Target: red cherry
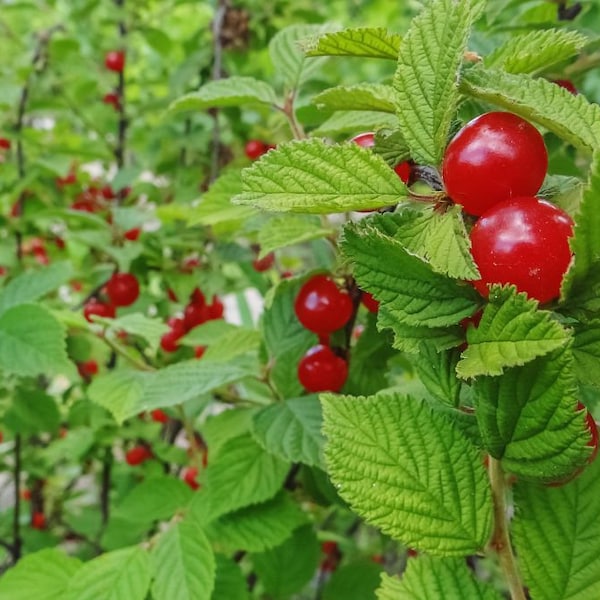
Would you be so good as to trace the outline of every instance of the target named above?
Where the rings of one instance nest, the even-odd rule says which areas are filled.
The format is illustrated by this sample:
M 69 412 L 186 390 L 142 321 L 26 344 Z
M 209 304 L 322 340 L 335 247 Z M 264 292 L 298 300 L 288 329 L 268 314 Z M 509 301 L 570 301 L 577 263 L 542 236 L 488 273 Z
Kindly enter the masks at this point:
M 266 255 L 260 259 L 256 258 L 252 263 L 254 270 L 258 272 L 263 272 L 267 271 L 273 267 L 275 260 L 275 255 L 271 252 Z
M 136 466 L 141 464 L 153 456 L 151 450 L 147 446 L 143 445 L 137 445 L 127 451 L 125 455 L 125 459 L 128 464 L 132 466 Z
M 40 511 L 34 511 L 31 515 L 31 527 L 38 530 L 44 530 L 46 527 L 46 519 L 44 513 Z
M 366 132 L 358 135 L 349 140 L 355 143 L 362 147 L 369 148 L 375 146 L 375 134 L 372 132 Z
M 72 203 L 71 208 L 73 210 L 81 211 L 85 212 L 94 213 L 98 211 L 100 207 L 98 205 L 95 200 L 88 198 L 79 199 Z
M 194 491 L 200 488 L 200 484 L 197 482 L 198 472 L 198 468 L 194 467 L 187 467 L 183 472 L 183 479 L 186 484 Z
M 372 295 L 368 292 L 363 291 L 362 293 L 361 300 L 362 304 L 366 307 L 368 311 L 374 313 L 378 312 L 380 304 Z
M 174 352 L 179 348 L 178 340 L 185 335 L 186 331 L 183 319 L 174 317 L 169 319 L 167 323 L 171 329 L 171 330 L 162 336 L 160 344 L 163 351 L 170 353 Z
M 64 177 L 60 177 L 56 178 L 55 182 L 57 187 L 60 188 L 71 185 L 74 185 L 77 181 L 77 177 L 75 172 L 71 171 Z
M 259 158 L 268 151 L 271 147 L 262 141 L 254 139 L 248 141 L 245 145 L 245 153 L 247 157 L 251 160 L 255 160 Z
M 120 110 L 120 105 L 121 107 L 119 95 L 116 93 L 112 92 L 104 95 L 103 99 L 103 103 L 113 107 L 116 111 Z
M 394 170 L 401 180 L 406 184 L 408 183 L 410 176 L 411 167 L 409 162 L 405 161 L 400 163 L 394 167 Z
M 48 265 L 50 261 L 50 260 L 44 247 L 39 249 L 34 249 L 33 253 L 36 261 L 40 264 L 43 265 Z
M 124 68 L 125 64 L 125 52 L 121 50 L 116 51 L 111 51 L 106 54 L 104 64 L 107 69 L 116 72 L 122 72 Z
M 327 334 L 337 330 L 344 326 L 350 320 L 353 310 L 353 305 L 350 296 L 339 289 L 333 280 L 326 275 L 322 274 L 311 277 L 301 288 L 295 300 L 294 310 L 300 322 L 305 328 L 318 334 Z
M 11 147 L 11 142 L 7 138 L 1 137 L 0 138 L 0 149 L 5 150 L 9 150 Z
M 543 303 L 559 297 L 562 279 L 569 266 L 571 259 L 569 240 L 573 232 L 573 222 L 570 216 L 558 207 L 534 197 L 519 197 L 500 203 L 484 214 L 476 223 L 471 232 L 472 255 L 482 278 L 472 283 L 485 298 L 489 294 L 488 286 L 493 283 L 516 285 L 518 291 Z
M 214 320 L 222 318 L 224 314 L 225 307 L 221 300 L 216 296 L 214 296 L 211 304 L 207 305 L 208 316 L 208 320 Z
M 128 306 L 134 303 L 139 296 L 140 290 L 138 281 L 136 277 L 130 273 L 114 273 L 111 278 L 107 283 L 105 287 L 106 293 L 114 306 Z
M 112 200 L 116 198 L 116 194 L 115 193 L 110 185 L 105 185 L 105 186 L 101 188 L 100 193 L 102 197 L 106 200 Z
M 190 303 L 204 305 L 206 301 L 205 297 L 203 293 L 199 288 L 195 288 L 191 294 L 190 297 Z
M 139 239 L 141 232 L 141 228 L 133 228 L 124 232 L 124 238 L 130 241 L 136 241 Z
M 443 178 L 447 193 L 453 201 L 462 206 L 466 212 L 479 217 L 497 203 L 515 197 L 536 195 L 543 181 L 548 167 L 548 157 L 543 138 L 536 128 L 519 116 L 505 112 L 490 112 L 475 118 L 462 128 L 447 147 L 443 162 Z
M 188 331 L 199 325 L 204 323 L 209 320 L 210 312 L 209 307 L 203 304 L 188 304 L 184 310 L 184 323 L 186 331 Z
M 116 314 L 115 311 L 115 306 L 101 302 L 94 298 L 87 302 L 84 306 L 83 312 L 84 316 L 89 322 L 93 322 L 92 317 L 93 315 L 105 318 L 114 318 Z
M 77 363 L 77 368 L 78 372 L 83 379 L 88 379 L 97 374 L 99 369 L 96 360 L 89 360 L 83 362 Z
M 318 345 L 308 350 L 308 351 L 300 361 L 297 372 L 299 381 L 308 392 L 314 393 L 328 391 L 337 392 L 341 390 L 348 376 L 348 366 L 346 361 L 342 358 L 338 356 L 327 346 L 322 345 Z
M 199 359 L 202 358 L 205 352 L 207 347 L 205 346 L 199 346 L 195 347 L 194 352 L 195 358 Z
M 570 80 L 562 79 L 556 79 L 558 80 L 553 80 L 552 82 L 561 87 L 565 89 L 574 95 L 578 95 L 578 90 Z
M 165 412 L 160 409 L 156 409 L 152 411 L 151 412 L 151 417 L 153 421 L 165 424 L 169 422 L 170 418 L 169 417 Z

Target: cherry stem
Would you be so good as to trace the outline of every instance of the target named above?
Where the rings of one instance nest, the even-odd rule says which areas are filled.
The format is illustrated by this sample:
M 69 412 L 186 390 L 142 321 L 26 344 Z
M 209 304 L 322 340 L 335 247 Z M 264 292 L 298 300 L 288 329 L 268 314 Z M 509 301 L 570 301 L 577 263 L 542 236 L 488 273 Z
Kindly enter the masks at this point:
M 490 546 L 498 555 L 501 567 L 504 573 L 509 589 L 512 600 L 526 600 L 523 584 L 519 572 L 515 556 L 512 549 L 508 528 L 506 496 L 507 492 L 506 479 L 499 460 L 489 456 L 489 475 L 492 493 L 495 526 Z

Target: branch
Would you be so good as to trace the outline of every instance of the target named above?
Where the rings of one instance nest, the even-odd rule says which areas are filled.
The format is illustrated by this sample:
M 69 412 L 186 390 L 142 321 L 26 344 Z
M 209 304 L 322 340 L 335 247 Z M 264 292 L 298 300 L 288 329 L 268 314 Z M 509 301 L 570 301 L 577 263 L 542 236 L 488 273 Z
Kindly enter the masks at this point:
M 22 437 L 20 433 L 16 433 L 14 443 L 14 508 L 12 529 L 13 543 L 11 549 L 13 565 L 17 563 L 21 557 L 22 544 L 22 540 L 20 532 L 21 497 L 21 479 L 22 463 L 21 459 Z

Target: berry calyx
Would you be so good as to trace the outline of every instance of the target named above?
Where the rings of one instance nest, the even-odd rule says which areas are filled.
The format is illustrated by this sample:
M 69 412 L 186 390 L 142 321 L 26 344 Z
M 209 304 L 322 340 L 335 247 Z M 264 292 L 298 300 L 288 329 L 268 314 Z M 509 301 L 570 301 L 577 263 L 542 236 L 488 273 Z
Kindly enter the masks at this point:
M 514 284 L 519 292 L 525 292 L 529 297 L 544 303 L 559 297 L 561 283 L 571 261 L 571 252 L 569 240 L 573 233 L 573 221 L 567 213 L 552 204 L 534 197 L 518 197 L 498 204 L 488 211 L 477 221 L 470 234 L 472 255 L 482 278 L 472 282 L 475 287 L 484 297 L 488 297 L 490 284 Z
M 328 334 L 341 328 L 350 320 L 353 310 L 353 305 L 350 296 L 345 292 L 339 289 L 335 282 L 327 275 L 321 274 L 312 277 L 302 286 L 296 298 L 294 307 L 295 313 L 301 323 L 305 328 L 318 334 Z
M 374 313 L 378 312 L 380 304 L 369 292 L 364 292 L 363 290 L 362 294 L 361 299 L 362 304 L 366 307 L 368 311 Z
M 88 322 L 93 322 L 92 317 L 97 316 L 104 318 L 114 318 L 116 314 L 114 306 L 106 303 L 101 302 L 94 298 L 93 298 L 84 305 L 83 314 Z
M 104 63 L 106 68 L 111 71 L 119 73 L 123 71 L 125 64 L 125 52 L 121 50 L 111 51 L 106 54 Z
M 299 381 L 308 392 L 314 393 L 328 391 L 335 392 L 339 392 L 345 383 L 348 375 L 348 364 L 344 359 L 338 356 L 327 346 L 320 344 L 311 348 L 299 362 L 297 372 Z
M 140 290 L 137 278 L 132 273 L 114 273 L 105 286 L 106 293 L 110 300 L 114 306 L 128 306 L 134 303 L 139 296 Z
M 199 489 L 200 485 L 197 480 L 197 478 L 199 473 L 198 468 L 194 467 L 187 467 L 183 472 L 183 481 L 194 491 Z
M 535 195 L 542 185 L 548 166 L 548 157 L 543 138 L 536 128 L 519 116 L 505 112 L 490 112 L 475 118 L 462 128 L 449 144 L 443 160 L 442 175 L 447 193 L 454 202 L 461 205 L 466 212 L 479 217 L 499 202 L 518 197 Z
M 136 466 L 141 464 L 146 461 L 152 458 L 153 455 L 151 451 L 147 446 L 143 445 L 137 445 L 128 450 L 125 455 L 125 459 L 128 464 L 132 466 Z
M 245 155 L 251 160 L 256 160 L 259 158 L 269 150 L 273 148 L 273 147 L 260 140 L 254 139 L 248 141 L 245 145 Z

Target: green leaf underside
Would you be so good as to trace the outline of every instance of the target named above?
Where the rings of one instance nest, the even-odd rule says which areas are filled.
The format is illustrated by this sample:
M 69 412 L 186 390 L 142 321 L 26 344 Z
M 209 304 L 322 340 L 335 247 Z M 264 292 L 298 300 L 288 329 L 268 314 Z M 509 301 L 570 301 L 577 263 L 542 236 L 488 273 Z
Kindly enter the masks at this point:
M 340 86 L 328 89 L 316 95 L 312 100 L 315 105 L 322 109 L 335 111 L 339 110 L 346 111 L 378 111 L 391 113 L 395 113 L 394 91 L 391 86 L 380 84 L 359 84 L 350 86 Z
M 384 127 L 393 128 L 398 126 L 398 121 L 397 116 L 382 112 L 364 111 L 338 111 L 325 121 L 311 133 L 314 136 L 337 136 L 342 134 L 353 135 L 366 131 L 375 131 Z
M 75 577 L 82 564 L 78 559 L 67 556 L 63 551 L 56 549 L 46 549 L 30 554 L 22 558 L 18 564 L 4 574 L 0 580 L 0 600 L 64 600 L 71 579 Z
M 516 294 L 514 287 L 493 286 L 479 326 L 469 328 L 467 332 L 468 346 L 457 366 L 457 373 L 464 378 L 475 377 L 479 375 L 501 375 L 506 367 L 523 365 L 537 357 L 542 356 L 566 344 L 570 338 L 569 332 L 553 319 L 552 313 L 537 309 L 537 301 L 528 299 L 524 293 Z
M 298 505 L 287 495 L 280 493 L 273 499 L 265 503 L 242 509 L 224 516 L 210 523 L 206 528 L 206 533 L 218 551 L 225 553 L 234 553 L 240 550 L 250 552 L 261 552 L 281 544 L 290 536 L 295 529 L 306 523 L 306 517 Z
M 575 96 L 565 89 L 545 79 L 533 79 L 526 75 L 512 75 L 498 70 L 475 67 L 465 72 L 461 80 L 461 91 L 468 96 L 490 103 L 515 113 L 548 129 L 570 144 L 587 152 L 600 148 L 600 106 L 589 102 L 582 94 Z
M 354 275 L 361 288 L 371 293 L 379 301 L 386 314 L 383 318 L 388 326 L 393 326 L 394 322 L 415 327 L 442 327 L 456 324 L 474 312 L 478 303 L 478 296 L 470 286 L 462 285 L 454 280 L 435 272 L 423 261 L 407 252 L 399 241 L 387 235 L 377 227 L 383 220 L 372 222 L 369 218 L 360 223 L 346 226 L 341 244 L 342 254 L 352 263 Z
M 503 377 L 478 377 L 474 383 L 476 414 L 484 444 L 491 455 L 502 460 L 504 469 L 522 478 L 550 481 L 564 479 L 585 463 L 592 449 L 587 446 L 590 439 L 583 411 L 577 412 L 577 388 L 573 372 L 573 357 L 569 348 L 561 348 L 522 367 L 507 369 Z
M 457 205 L 442 214 L 429 207 L 422 209 L 411 207 L 391 215 L 375 215 L 373 222 L 401 243 L 407 251 L 429 263 L 434 271 L 456 279 L 474 280 L 479 278 L 479 273 L 470 253 L 470 243 L 463 219 L 462 211 Z
M 323 227 L 318 217 L 311 217 L 300 215 L 286 215 L 281 217 L 275 217 L 267 221 L 261 228 L 258 234 L 258 242 L 260 245 L 260 258 L 261 258 L 273 251 L 285 247 L 329 236 L 334 234 L 334 229 Z
M 377 58 L 396 60 L 401 43 L 401 36 L 390 32 L 384 28 L 358 28 L 354 29 L 346 29 L 338 32 L 328 33 L 307 41 L 304 45 L 306 55 L 310 57 L 319 56 L 339 56 Z
M 262 503 L 273 498 L 281 488 L 289 469 L 289 463 L 269 454 L 248 433 L 227 440 L 215 456 L 211 456 L 211 461 L 203 475 L 203 488 L 196 493 L 191 505 L 195 520 L 201 523 L 207 523 L 227 513 L 249 506 Z
M 413 159 L 422 164 L 438 165 L 441 161 L 451 123 L 455 115 L 459 97 L 457 73 L 462 62 L 472 23 L 482 8 L 482 0 L 464 0 L 457 2 L 450 0 L 434 0 L 412 21 L 411 26 L 401 45 L 394 82 L 398 117 Z
M 213 551 L 207 538 L 202 529 L 194 523 L 186 520 L 175 524 L 166 532 L 161 535 L 152 553 L 155 575 L 152 587 L 153 600 L 185 600 L 210 599 L 214 587 L 216 567 Z
M 410 547 L 440 556 L 461 556 L 481 551 L 491 532 L 491 501 L 489 487 L 478 449 L 444 416 L 431 410 L 429 404 L 389 391 L 373 397 L 358 398 L 323 395 L 324 430 L 327 440 L 325 452 L 330 475 L 340 494 L 361 517 L 384 532 Z
M 150 586 L 150 561 L 147 552 L 139 547 L 130 547 L 104 554 L 84 564 L 72 580 L 67 596 L 68 600 L 145 600 Z
M 576 326 L 574 334 L 573 354 L 575 358 L 575 369 L 578 380 L 583 383 L 597 387 L 600 387 L 600 320 L 580 328 Z
M 291 462 L 297 462 L 313 466 L 322 466 L 321 452 L 323 443 L 323 438 L 321 433 L 322 419 L 321 406 L 316 396 L 307 396 L 300 398 L 287 400 L 267 407 L 256 413 L 253 419 L 253 435 L 263 448 L 282 459 Z
M 199 111 L 214 107 L 241 106 L 239 105 L 254 104 L 273 105 L 277 103 L 277 97 L 272 87 L 264 82 L 250 77 L 230 76 L 230 77 L 209 82 L 204 85 L 197 91 L 187 94 L 173 102 L 169 108 L 169 112 L 174 113 L 192 111 Z
M 600 493 L 600 460 L 595 460 L 593 464 L 585 469 L 584 473 L 568 484 L 558 487 L 547 487 L 525 482 L 517 482 L 514 491 L 516 514 L 512 526 L 513 538 L 525 584 L 529 587 L 531 596 L 537 600 L 585 600 L 600 597 L 600 504 L 598 500 Z
M 464 560 L 451 558 L 441 559 L 424 556 L 408 560 L 408 566 L 401 579 L 386 574 L 382 574 L 382 583 L 377 593 L 377 600 L 502 600 L 502 595 L 489 585 L 476 579 Z
M 375 208 L 396 204 L 406 196 L 407 189 L 394 171 L 379 157 L 369 150 L 352 143 L 331 146 L 319 139 L 313 139 L 287 143 L 266 154 L 251 167 L 243 171 L 244 192 L 233 199 L 235 203 L 253 205 L 265 210 L 288 211 L 304 213 L 323 214 Z
M 553 29 L 532 31 L 512 37 L 484 59 L 484 63 L 487 68 L 497 68 L 513 74 L 522 73 L 538 74 L 576 55 L 585 45 L 587 38 L 579 33 L 573 31 Z

